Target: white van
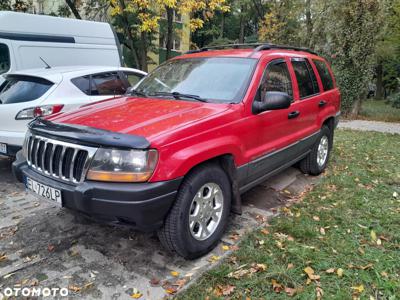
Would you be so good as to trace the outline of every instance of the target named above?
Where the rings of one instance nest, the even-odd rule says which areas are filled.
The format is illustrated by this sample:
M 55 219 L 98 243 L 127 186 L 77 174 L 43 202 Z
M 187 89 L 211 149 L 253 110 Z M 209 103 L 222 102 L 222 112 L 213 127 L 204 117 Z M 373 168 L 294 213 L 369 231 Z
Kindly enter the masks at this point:
M 95 65 L 119 67 L 123 65 L 119 42 L 110 24 L 106 23 L 88 21 L 56 17 L 37 15 L 4 11 L 0 11 L 0 86 L 4 80 L 3 74 L 20 70 L 36 68 L 45 68 L 47 63 L 50 66 Z

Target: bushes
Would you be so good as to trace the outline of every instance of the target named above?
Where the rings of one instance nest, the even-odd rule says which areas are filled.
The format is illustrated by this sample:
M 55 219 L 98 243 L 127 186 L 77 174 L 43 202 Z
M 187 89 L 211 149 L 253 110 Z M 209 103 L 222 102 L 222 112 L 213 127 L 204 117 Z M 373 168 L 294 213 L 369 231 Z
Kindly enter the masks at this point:
M 391 105 L 391 106 L 395 108 L 399 108 L 400 110 L 400 92 L 398 93 L 393 94 L 388 97 L 386 102 Z

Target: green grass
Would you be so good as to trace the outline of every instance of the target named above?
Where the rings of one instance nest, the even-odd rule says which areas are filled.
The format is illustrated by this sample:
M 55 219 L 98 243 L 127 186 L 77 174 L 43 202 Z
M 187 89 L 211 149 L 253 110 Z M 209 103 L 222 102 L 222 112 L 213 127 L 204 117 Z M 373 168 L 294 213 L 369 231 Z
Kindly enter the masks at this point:
M 201 277 L 199 281 L 178 297 L 180 299 L 224 299 L 219 293 L 229 284 L 236 287 L 228 296 L 232 299 L 316 299 L 319 287 L 323 292 L 323 299 L 400 299 L 400 195 L 400 172 L 399 155 L 400 135 L 338 130 L 335 139 L 335 145 L 330 166 L 319 184 L 294 205 L 281 210 L 280 216 L 270 220 L 267 234 L 260 229 L 249 235 L 240 243 L 239 249 L 233 252 L 232 256 Z M 268 269 L 235 279 L 227 277 L 229 273 L 237 270 L 239 266 L 246 264 L 242 269 L 249 269 L 253 263 L 265 264 Z M 311 267 L 320 278 L 307 283 L 306 267 Z M 288 297 L 284 287 L 294 288 L 299 291 L 292 297 Z M 276 286 L 273 291 L 272 280 L 280 284 L 283 290 Z M 343 269 L 343 275 L 338 277 L 337 268 Z M 334 273 L 326 273 L 331 268 L 335 269 Z M 362 285 L 364 290 L 355 290 Z
M 393 108 L 390 104 L 386 104 L 384 100 L 365 100 L 362 104 L 361 110 L 359 116 L 360 118 L 364 119 L 380 121 L 391 122 L 400 122 L 400 108 Z

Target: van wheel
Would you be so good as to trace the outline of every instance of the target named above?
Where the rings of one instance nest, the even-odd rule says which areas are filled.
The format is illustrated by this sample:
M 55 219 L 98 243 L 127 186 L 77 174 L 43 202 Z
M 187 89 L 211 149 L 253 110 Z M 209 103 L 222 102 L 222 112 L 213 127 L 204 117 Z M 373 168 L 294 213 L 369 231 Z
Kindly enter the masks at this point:
M 319 137 L 316 142 L 312 148 L 310 153 L 301 161 L 299 165 L 302 172 L 306 174 L 314 175 L 318 175 L 322 173 L 325 169 L 328 163 L 332 146 L 332 133 L 328 126 L 324 125 L 321 129 Z
M 218 165 L 209 163 L 201 166 L 190 173 L 185 179 L 180 188 L 175 202 L 167 217 L 163 227 L 159 230 L 158 235 L 160 240 L 164 247 L 173 252 L 175 252 L 187 259 L 195 259 L 209 252 L 216 246 L 224 232 L 229 217 L 231 202 L 231 187 L 230 182 L 226 174 Z

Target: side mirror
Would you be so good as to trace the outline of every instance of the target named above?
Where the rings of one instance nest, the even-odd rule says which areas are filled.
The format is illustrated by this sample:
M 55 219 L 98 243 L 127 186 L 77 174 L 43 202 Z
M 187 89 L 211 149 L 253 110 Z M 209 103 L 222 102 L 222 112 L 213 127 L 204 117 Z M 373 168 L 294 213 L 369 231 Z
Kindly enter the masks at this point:
M 264 111 L 271 110 L 285 109 L 290 107 L 292 99 L 287 93 L 281 92 L 272 91 L 270 92 L 266 92 L 265 98 L 264 98 L 262 102 L 254 101 L 252 111 L 256 114 L 260 113 Z

